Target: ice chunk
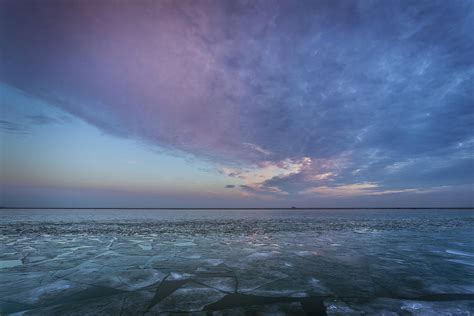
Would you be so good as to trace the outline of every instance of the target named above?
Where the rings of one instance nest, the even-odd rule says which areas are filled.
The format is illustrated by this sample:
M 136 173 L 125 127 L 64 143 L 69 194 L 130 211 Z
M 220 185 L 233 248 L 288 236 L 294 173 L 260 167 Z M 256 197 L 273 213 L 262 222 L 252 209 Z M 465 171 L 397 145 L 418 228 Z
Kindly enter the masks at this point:
M 216 266 L 224 262 L 224 260 L 220 259 L 205 259 L 204 262 L 206 262 L 208 264 L 212 266 Z
M 340 300 L 336 299 L 327 299 L 323 301 L 326 308 L 326 311 L 327 315 L 349 315 L 353 316 L 357 315 L 361 315 L 362 313 L 352 309 L 345 303 Z
M 181 280 L 188 279 L 192 277 L 192 275 L 187 273 L 171 272 L 168 278 L 167 277 L 168 282 L 170 280 Z
M 150 309 L 150 311 L 161 312 L 184 311 L 189 312 L 196 311 L 200 311 L 207 305 L 217 301 L 226 295 L 219 291 L 198 285 L 194 284 L 186 284 L 181 287 Z
M 193 242 L 189 241 L 186 241 L 182 242 L 178 242 L 174 244 L 175 246 L 182 247 L 188 247 L 195 246 L 197 245 Z
M 33 305 L 42 305 L 49 304 L 54 302 L 59 301 L 63 298 L 79 292 L 87 288 L 88 286 L 81 284 L 75 283 L 65 280 L 58 280 L 53 282 L 22 292 L 5 297 L 4 299 L 8 301 L 12 301 L 24 304 Z
M 212 275 L 208 276 L 198 277 L 193 278 L 193 280 L 201 284 L 218 290 L 221 291 L 230 293 L 235 292 L 237 285 L 236 278 L 231 276 L 217 276 L 213 277 Z
M 403 311 L 408 312 L 412 315 L 422 316 L 425 315 L 470 315 L 474 306 L 472 303 L 466 301 L 444 302 L 432 302 L 410 301 L 403 301 L 400 309 Z
M 138 246 L 143 250 L 147 251 L 151 251 L 152 249 L 152 245 L 150 244 L 143 244 L 139 243 Z
M 96 286 L 103 286 L 121 290 L 137 290 L 158 283 L 163 280 L 166 275 L 158 270 L 152 269 L 138 269 L 134 268 L 122 269 L 113 268 L 100 266 L 92 263 L 88 263 L 83 265 L 78 269 L 64 276 L 68 280 Z
M 274 253 L 270 252 L 255 252 L 245 257 L 245 260 L 250 261 L 256 260 L 260 260 L 265 259 L 274 255 Z
M 0 269 L 9 268 L 17 266 L 22 265 L 22 261 L 20 260 L 0 260 Z

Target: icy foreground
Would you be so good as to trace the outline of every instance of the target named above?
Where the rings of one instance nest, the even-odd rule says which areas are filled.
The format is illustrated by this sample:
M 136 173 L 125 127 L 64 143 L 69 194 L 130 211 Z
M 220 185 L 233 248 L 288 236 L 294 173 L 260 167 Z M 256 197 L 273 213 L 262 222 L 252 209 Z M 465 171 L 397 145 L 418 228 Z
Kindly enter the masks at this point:
M 190 312 L 194 315 L 240 315 L 246 313 L 260 315 L 356 315 L 365 314 L 388 315 L 471 315 L 474 310 L 474 211 L 470 210 L 245 210 L 200 211 L 86 210 L 0 210 L 0 284 L 0 314 L 49 315 L 148 315 Z

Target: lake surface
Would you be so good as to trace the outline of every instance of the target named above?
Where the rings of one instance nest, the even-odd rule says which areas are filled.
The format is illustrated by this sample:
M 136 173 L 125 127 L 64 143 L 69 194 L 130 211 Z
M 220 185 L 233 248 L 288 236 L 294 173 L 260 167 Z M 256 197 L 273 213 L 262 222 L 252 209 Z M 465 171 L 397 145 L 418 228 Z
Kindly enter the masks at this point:
M 25 315 L 98 315 L 150 315 L 177 312 L 191 312 L 195 315 L 275 315 L 359 315 L 363 314 L 404 315 L 471 315 L 474 310 L 474 210 L 439 209 L 421 210 L 124 210 L 4 210 L 0 211 L 0 314 L 21 313 Z

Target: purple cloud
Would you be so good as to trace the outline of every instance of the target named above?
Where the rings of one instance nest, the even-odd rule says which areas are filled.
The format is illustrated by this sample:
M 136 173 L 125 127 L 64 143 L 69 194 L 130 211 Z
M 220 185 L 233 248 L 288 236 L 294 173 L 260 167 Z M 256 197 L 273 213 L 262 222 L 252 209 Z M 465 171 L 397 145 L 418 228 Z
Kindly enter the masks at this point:
M 0 43 L 5 61 L 0 74 L 1 81 L 49 102 L 112 134 L 145 141 L 149 144 L 187 152 L 227 167 L 226 175 L 254 179 L 243 185 L 258 191 L 297 193 L 314 184 L 339 186 L 372 182 L 379 186 L 399 186 L 400 177 L 406 184 L 439 186 L 450 182 L 449 171 L 472 165 L 473 132 L 472 89 L 474 66 L 472 59 L 474 17 L 471 1 L 421 1 L 414 3 L 391 1 L 372 2 L 360 1 L 263 1 L 241 2 L 237 1 L 121 2 L 103 0 L 78 2 L 50 1 L 6 1 L 1 3 L 4 14 Z M 406 173 L 410 166 L 389 169 L 408 161 L 445 161 L 447 165 L 425 171 L 423 181 L 414 180 Z M 306 157 L 312 160 L 312 165 L 294 171 L 284 164 L 296 164 Z M 465 173 L 455 180 L 464 184 L 473 180 Z M 348 157 L 343 165 L 341 157 Z

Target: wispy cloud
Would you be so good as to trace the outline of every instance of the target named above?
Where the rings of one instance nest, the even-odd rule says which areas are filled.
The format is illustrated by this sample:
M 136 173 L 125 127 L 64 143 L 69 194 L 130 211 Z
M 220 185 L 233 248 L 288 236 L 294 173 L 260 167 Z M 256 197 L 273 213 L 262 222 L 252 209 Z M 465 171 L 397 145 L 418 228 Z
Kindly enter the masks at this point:
M 28 130 L 22 125 L 17 123 L 4 120 L 0 120 L 0 128 L 5 131 L 13 133 L 24 133 Z
M 375 183 L 357 183 L 353 184 L 349 184 L 336 186 L 326 186 L 312 187 L 305 190 L 300 193 L 303 194 L 313 194 L 332 197 L 341 197 L 364 196 L 370 196 L 405 193 L 429 193 L 449 189 L 449 187 L 420 188 L 396 189 L 385 189 L 379 185 Z
M 28 115 L 27 117 L 29 121 L 31 124 L 42 125 L 52 124 L 59 123 L 59 120 L 50 116 L 43 114 L 36 114 L 34 115 Z

